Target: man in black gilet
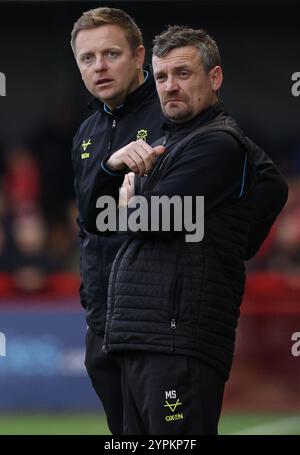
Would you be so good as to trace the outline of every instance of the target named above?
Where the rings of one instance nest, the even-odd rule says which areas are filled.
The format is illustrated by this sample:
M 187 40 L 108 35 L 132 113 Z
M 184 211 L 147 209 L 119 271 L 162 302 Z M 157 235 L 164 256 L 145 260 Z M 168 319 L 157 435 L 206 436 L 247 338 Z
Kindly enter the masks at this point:
M 287 186 L 276 167 L 263 151 L 244 135 L 233 119 L 228 115 L 218 95 L 223 79 L 218 46 L 206 32 L 174 25 L 154 39 L 153 70 L 162 109 L 166 117 L 164 140 L 152 145 L 136 141 L 105 157 L 93 185 L 84 202 L 84 221 L 87 229 L 105 239 L 117 230 L 120 236 L 124 235 L 124 213 L 127 213 L 127 239 L 118 251 L 111 270 L 108 293 L 108 308 L 103 351 L 119 356 L 122 363 L 122 382 L 125 422 L 124 432 L 131 434 L 217 434 L 225 382 L 229 377 L 234 350 L 235 335 L 245 284 L 245 262 L 256 253 L 287 200 Z M 109 226 L 105 225 L 103 197 L 119 202 L 118 216 Z M 129 169 L 136 175 L 138 194 L 134 195 L 131 173 L 124 178 Z M 117 190 L 123 185 L 128 187 L 128 202 Z M 204 235 L 195 235 L 203 232 L 201 196 L 204 200 Z M 159 197 L 162 211 L 154 212 Z M 196 228 L 194 238 L 189 229 L 192 225 Z

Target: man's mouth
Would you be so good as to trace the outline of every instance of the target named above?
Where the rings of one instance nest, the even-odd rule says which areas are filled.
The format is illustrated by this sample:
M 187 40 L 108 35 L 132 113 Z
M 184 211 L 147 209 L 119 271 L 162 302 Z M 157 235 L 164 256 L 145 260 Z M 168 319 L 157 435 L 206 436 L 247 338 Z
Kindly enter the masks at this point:
M 98 86 L 106 85 L 107 84 L 113 82 L 113 80 L 112 79 L 104 78 L 102 79 L 100 79 L 95 82 L 95 85 Z
M 178 99 L 167 99 L 166 101 L 165 99 L 165 104 L 171 103 L 174 102 L 172 103 L 177 102 L 181 102 L 184 100 Z

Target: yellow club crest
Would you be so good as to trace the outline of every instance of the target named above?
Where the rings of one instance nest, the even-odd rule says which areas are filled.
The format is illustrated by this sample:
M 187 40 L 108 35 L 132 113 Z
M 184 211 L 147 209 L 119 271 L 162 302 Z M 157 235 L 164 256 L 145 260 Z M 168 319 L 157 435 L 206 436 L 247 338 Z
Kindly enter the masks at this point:
M 136 139 L 138 140 L 140 139 L 145 141 L 146 143 L 148 132 L 148 130 L 142 129 L 137 132 L 137 134 Z

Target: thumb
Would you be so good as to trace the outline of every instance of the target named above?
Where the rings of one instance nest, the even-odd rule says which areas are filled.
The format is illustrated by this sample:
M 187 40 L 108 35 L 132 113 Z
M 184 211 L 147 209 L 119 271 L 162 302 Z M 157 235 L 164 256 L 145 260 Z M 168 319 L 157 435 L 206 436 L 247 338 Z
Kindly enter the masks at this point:
M 127 177 L 129 185 L 132 185 L 134 183 L 135 175 L 133 172 L 129 172 L 127 175 Z
M 166 147 L 160 145 L 155 147 L 154 146 L 153 151 L 154 151 L 156 155 L 160 155 L 164 153 L 166 151 Z

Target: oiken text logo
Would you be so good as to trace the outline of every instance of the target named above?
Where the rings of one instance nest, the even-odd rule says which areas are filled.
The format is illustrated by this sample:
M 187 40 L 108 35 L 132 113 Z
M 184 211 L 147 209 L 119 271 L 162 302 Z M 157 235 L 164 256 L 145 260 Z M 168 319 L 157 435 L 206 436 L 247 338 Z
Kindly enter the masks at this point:
M 6 337 L 4 333 L 0 332 L 0 357 L 2 356 L 6 356 Z
M 0 72 L 0 96 L 6 96 L 6 78 L 5 74 Z
M 300 72 L 294 72 L 292 75 L 291 80 L 294 81 L 294 84 L 292 85 L 291 92 L 294 97 L 296 97 L 300 96 Z

